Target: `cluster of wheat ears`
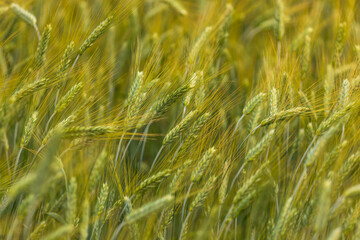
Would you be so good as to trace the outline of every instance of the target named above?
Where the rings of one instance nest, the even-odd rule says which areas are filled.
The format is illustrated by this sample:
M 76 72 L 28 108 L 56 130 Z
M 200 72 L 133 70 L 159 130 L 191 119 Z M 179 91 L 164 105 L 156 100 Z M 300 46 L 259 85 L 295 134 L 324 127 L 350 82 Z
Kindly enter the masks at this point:
M 0 239 L 273 239 L 360 239 L 360 115 L 360 44 L 360 4 L 355 0 L 331 0 L 321 1 L 299 0 L 119 0 L 64 0 L 60 1 L 26 0 L 0 4 Z

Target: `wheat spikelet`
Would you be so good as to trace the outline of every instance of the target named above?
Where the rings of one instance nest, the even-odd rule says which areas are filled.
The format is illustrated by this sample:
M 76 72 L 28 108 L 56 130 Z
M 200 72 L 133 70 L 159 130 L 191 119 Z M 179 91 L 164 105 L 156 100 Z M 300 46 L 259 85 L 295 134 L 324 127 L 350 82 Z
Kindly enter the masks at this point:
M 105 204 L 109 194 L 109 187 L 106 182 L 102 185 L 102 187 L 100 193 L 100 194 L 98 197 L 97 202 L 95 208 L 96 217 L 95 218 L 94 231 L 95 239 L 100 239 L 100 232 L 101 224 L 100 219 L 105 210 Z
M 260 108 L 257 108 L 253 111 L 252 112 L 250 118 L 247 123 L 247 129 L 248 133 L 251 133 L 252 130 L 258 126 L 258 122 L 260 117 L 261 117 L 262 109 L 262 107 L 258 107 Z
M 197 88 L 195 92 L 194 90 L 194 94 L 193 98 L 195 105 L 196 108 L 201 108 L 201 107 L 204 102 L 206 98 L 206 95 L 209 89 L 209 88 L 206 83 L 203 76 L 204 75 L 203 71 L 198 73 L 199 77 L 197 83 Z
M 78 55 L 82 55 L 100 36 L 107 30 L 112 22 L 113 18 L 113 16 L 110 16 L 107 18 L 98 25 L 92 32 L 84 42 L 83 42 L 78 51 Z
M 342 84 L 341 93 L 339 97 L 338 104 L 339 107 L 343 107 L 344 105 L 348 104 L 349 98 L 350 87 L 350 83 L 349 83 L 348 79 L 344 79 Z
M 171 208 L 169 207 L 164 210 L 163 219 L 164 219 L 161 223 L 158 235 L 159 239 L 163 239 L 165 238 L 164 234 L 167 228 L 171 223 L 173 221 L 173 217 L 175 214 L 175 208 L 173 207 Z
M 298 108 L 294 108 L 287 110 L 280 111 L 276 113 L 276 114 L 265 119 L 259 124 L 262 126 L 266 126 L 275 123 L 279 121 L 284 121 L 292 118 L 296 116 L 304 113 L 308 111 L 309 111 L 309 109 L 305 107 L 296 107 Z
M 191 121 L 197 113 L 197 111 L 196 110 L 188 113 L 185 118 L 183 118 L 181 122 L 168 132 L 168 134 L 164 137 L 163 142 L 163 146 L 168 145 L 172 143 L 177 139 L 180 137 L 180 133 L 186 130 L 189 126 Z
M 75 126 L 73 127 L 69 127 L 63 128 L 63 131 L 64 137 L 72 137 L 70 138 L 77 137 L 88 137 L 103 136 L 110 133 L 114 133 L 116 129 L 115 127 L 111 126 L 93 126 L 85 127 Z
M 276 114 L 278 111 L 278 94 L 276 89 L 274 88 L 272 88 L 270 94 L 270 116 Z
M 234 206 L 234 211 L 233 209 L 230 216 L 233 220 L 234 219 L 240 214 L 241 210 L 245 209 L 252 200 L 254 199 L 258 192 L 258 190 L 254 189 L 256 190 L 250 190 L 245 197 L 238 202 L 236 206 Z
M 170 170 L 164 170 L 146 179 L 142 182 L 140 184 L 135 190 L 133 194 L 134 196 L 137 195 L 142 195 L 149 189 L 155 187 L 167 178 L 173 172 Z
M 272 129 L 266 134 L 256 146 L 251 149 L 250 149 L 245 158 L 245 161 L 246 163 L 254 160 L 269 146 L 274 135 L 275 131 L 275 130 Z
M 189 81 L 192 85 L 197 86 L 199 81 L 201 80 L 203 76 L 203 72 L 196 72 L 191 76 Z M 184 106 L 189 107 L 192 99 L 194 97 L 195 93 L 195 88 L 191 88 L 188 93 L 185 97 L 184 102 Z
M 169 192 L 174 195 L 178 189 L 178 185 L 179 186 L 183 177 L 184 170 L 188 167 L 189 167 L 192 162 L 192 160 L 187 160 L 179 167 L 174 176 L 169 186 Z
M 64 127 L 65 127 L 74 122 L 77 116 L 77 114 L 76 113 L 71 115 L 56 125 L 54 128 L 50 129 L 43 139 L 42 144 L 43 146 L 49 141 L 56 131 L 62 132 Z
M 198 163 L 196 167 L 192 173 L 191 177 L 191 181 L 194 182 L 198 182 L 202 179 L 203 175 L 210 163 L 210 161 L 213 157 L 216 151 L 214 147 L 213 147 L 209 149 L 208 149 L 201 159 Z
M 194 142 L 196 138 L 197 138 L 199 133 L 203 128 L 205 124 L 209 121 L 211 115 L 209 114 L 211 113 L 205 113 L 198 118 L 190 129 L 187 137 L 184 142 L 180 147 L 178 157 L 183 155 L 189 148 Z
M 50 38 L 50 36 L 52 29 L 51 24 L 47 25 L 44 31 L 38 44 L 35 56 L 35 64 L 37 68 L 40 68 L 45 62 L 46 58 L 45 54 L 47 50 Z
M 191 86 L 190 85 L 186 85 L 181 87 L 180 87 L 173 92 L 169 94 L 164 98 L 155 103 L 154 112 L 154 117 L 156 118 L 161 116 L 167 112 L 172 104 L 179 100 L 182 97 L 191 89 Z
M 189 134 L 188 138 L 190 139 L 196 137 L 196 136 L 206 123 L 209 119 L 210 117 L 210 113 L 207 112 L 205 113 L 197 119 L 197 120 L 193 125 L 189 132 Z
M 105 203 L 107 199 L 109 192 L 109 187 L 106 182 L 102 185 L 102 186 L 95 209 L 96 213 L 98 217 L 104 212 L 105 207 Z
M 264 98 L 267 95 L 264 93 L 260 93 L 254 97 L 244 106 L 243 110 L 243 114 L 245 115 L 249 115 L 255 108 Z
M 206 27 L 204 31 L 202 32 L 200 36 L 196 41 L 194 45 L 189 54 L 187 61 L 189 65 L 195 64 L 199 54 L 204 45 L 208 39 L 213 29 L 212 27 Z
M 131 86 L 129 91 L 129 95 L 126 101 L 128 102 L 126 103 L 130 105 L 130 108 L 132 104 L 134 96 L 137 96 L 135 95 L 139 94 L 139 89 L 142 85 L 143 84 L 144 76 L 143 72 L 138 72 Z
M 24 132 L 23 136 L 21 140 L 21 147 L 23 148 L 27 146 L 31 138 L 31 136 L 35 128 L 36 122 L 37 124 L 38 117 L 38 113 L 39 112 L 35 111 L 28 120 L 27 124 L 25 125 Z
M 29 12 L 22 8 L 17 4 L 16 3 L 12 3 L 10 7 L 10 8 L 12 11 L 26 22 L 31 25 L 35 26 L 37 21 L 35 16 Z
M 60 113 L 67 108 L 77 95 L 82 89 L 84 85 L 81 81 L 80 83 L 74 85 L 59 101 L 56 106 L 54 113 Z
M 63 77 L 64 79 L 66 75 L 66 71 L 70 68 L 71 56 L 74 51 L 75 45 L 73 41 L 69 43 L 64 52 L 60 61 L 57 72 L 56 74 L 59 79 L 63 80 Z
M 125 218 L 126 223 L 129 224 L 133 223 L 146 216 L 150 214 L 163 208 L 172 202 L 173 202 L 174 197 L 171 195 L 167 195 L 163 197 L 152 202 L 150 202 L 137 209 L 132 210 Z
M 12 95 L 10 99 L 10 103 L 14 103 L 34 93 L 35 92 L 48 87 L 51 82 L 48 78 L 43 78 L 43 79 L 36 81 L 30 84 L 25 86 L 18 90 Z
M 139 85 L 140 85 L 135 92 L 132 99 L 132 104 L 129 105 L 129 108 L 128 115 L 130 118 L 136 116 L 136 115 L 143 104 L 145 100 L 149 95 L 150 92 L 153 87 L 159 80 L 160 79 L 152 79 L 147 85 L 143 86 L 142 85 L 143 79 Z M 148 119 L 151 114 L 149 114 L 150 110 L 152 110 L 151 108 L 143 117 L 140 122 L 139 120 L 138 126 L 142 126 L 144 121 Z M 128 99 L 126 99 L 125 106 L 128 104 Z M 135 84 L 135 83 L 136 82 L 132 83 Z M 143 78 L 142 76 L 141 79 Z
M 75 178 L 71 178 L 68 189 L 67 200 L 67 206 L 66 219 L 67 223 L 71 224 L 75 224 L 74 223 L 76 217 L 77 205 L 77 197 L 76 193 L 77 189 L 77 183 Z
M 119 199 L 119 200 L 115 202 L 111 208 L 107 211 L 105 219 L 106 221 L 111 219 L 112 218 L 113 218 L 116 213 L 117 210 L 124 205 L 124 201 L 123 199 Z
M 232 206 L 238 206 L 239 204 L 242 200 L 244 198 L 250 193 L 254 190 L 255 186 L 253 186 L 261 180 L 264 169 L 269 163 L 270 162 L 265 162 L 265 163 L 261 165 L 257 171 L 248 179 L 246 181 L 237 191 L 233 199 Z M 236 216 L 235 211 L 237 210 L 233 208 L 232 209 L 230 213 L 229 218 Z
M 316 133 L 317 136 L 324 134 L 325 132 L 335 124 L 341 120 L 345 115 L 351 111 L 351 109 L 354 105 L 355 104 L 351 103 L 343 107 L 339 110 L 335 112 L 329 117 L 325 120 L 322 121 L 317 130 Z
M 180 87 L 171 93 L 165 96 L 165 97 L 161 99 L 156 101 L 152 107 L 146 112 L 142 119 L 137 123 L 136 128 L 137 129 L 144 125 L 146 121 L 151 120 L 154 118 L 158 118 L 165 114 L 170 108 L 170 106 L 180 99 L 182 97 L 189 91 L 193 88 L 193 84 L 187 84 L 181 87 Z
M 218 198 L 219 200 L 219 204 L 222 205 L 224 204 L 226 198 L 227 188 L 229 180 L 229 173 L 230 172 L 226 171 L 223 175 L 221 184 L 219 190 Z M 230 167 L 230 161 L 226 161 L 224 165 L 224 169 L 226 170 Z
M 213 185 L 217 178 L 214 176 L 213 176 L 209 178 L 201 191 L 197 194 L 195 198 L 190 205 L 189 209 L 188 214 L 191 214 L 194 210 L 195 209 L 201 207 L 209 194 L 211 192 Z

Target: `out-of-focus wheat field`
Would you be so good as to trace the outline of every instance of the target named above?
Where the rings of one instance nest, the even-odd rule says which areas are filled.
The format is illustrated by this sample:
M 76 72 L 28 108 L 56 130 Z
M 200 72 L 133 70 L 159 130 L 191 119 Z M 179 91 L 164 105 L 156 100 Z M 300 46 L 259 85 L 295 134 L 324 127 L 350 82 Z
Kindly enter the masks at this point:
M 330 240 L 360 239 L 360 96 L 360 3 L 355 0 L 258 0 L 18 0 L 2 0 L 0 4 L 0 239 L 149 239 L 153 240 L 172 239 L 326 239 Z

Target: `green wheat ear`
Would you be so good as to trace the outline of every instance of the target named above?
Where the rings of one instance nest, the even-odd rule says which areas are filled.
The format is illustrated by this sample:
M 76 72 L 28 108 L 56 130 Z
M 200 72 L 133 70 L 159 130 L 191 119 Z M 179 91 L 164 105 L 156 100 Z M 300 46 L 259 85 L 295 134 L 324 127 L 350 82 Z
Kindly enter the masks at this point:
M 209 149 L 208 149 L 204 155 L 198 163 L 196 167 L 192 173 L 191 177 L 191 181 L 194 182 L 199 182 L 203 177 L 203 175 L 210 163 L 210 160 L 213 158 L 216 151 L 217 150 L 213 147 Z
M 192 202 L 190 206 L 188 214 L 191 214 L 194 210 L 195 209 L 201 207 L 204 203 L 207 197 L 211 191 L 215 182 L 217 178 L 214 176 L 212 176 L 207 182 L 204 186 L 204 188 L 197 194 L 195 198 Z
M 60 61 L 57 72 L 57 76 L 61 81 L 66 75 L 66 71 L 70 68 L 71 56 L 74 51 L 75 45 L 73 41 L 66 47 L 66 48 L 64 53 Z
M 275 130 L 272 129 L 266 134 L 256 146 L 249 150 L 249 151 L 245 158 L 245 162 L 247 163 L 251 161 L 254 161 L 267 147 L 271 144 L 271 140 L 272 140 L 274 136 Z
M 100 36 L 108 29 L 114 18 L 113 16 L 110 16 L 107 18 L 98 25 L 92 32 L 84 42 L 83 42 L 78 51 L 78 55 L 82 55 Z
M 277 113 L 261 121 L 260 125 L 262 126 L 266 126 L 277 122 L 284 121 L 285 121 L 294 117 L 300 115 L 309 111 L 311 109 L 304 107 L 296 107 L 298 108 L 294 108 L 277 112 Z
M 169 177 L 172 172 L 171 170 L 166 170 L 159 172 L 151 176 L 140 183 L 139 187 L 136 188 L 133 194 L 136 198 L 143 195 L 146 191 L 157 186 L 158 185 L 168 177 Z
M 245 106 L 243 110 L 243 114 L 245 115 L 249 115 L 262 100 L 263 102 L 263 100 L 266 95 L 265 93 L 259 93 L 259 94 L 252 98 Z
M 43 79 L 38 80 L 30 84 L 26 85 L 15 92 L 10 98 L 10 103 L 16 103 L 17 101 L 21 100 L 26 97 L 29 96 L 38 91 L 46 88 L 50 86 L 51 81 L 47 78 L 43 78 Z
M 45 54 L 47 50 L 49 44 L 50 36 L 52 29 L 51 24 L 47 25 L 42 35 L 36 51 L 35 58 L 35 64 L 37 68 L 40 68 L 45 62 L 46 58 Z
M 206 42 L 209 38 L 209 36 L 211 33 L 213 29 L 210 25 L 208 28 L 207 26 L 203 32 L 202 32 L 200 36 L 196 41 L 193 47 L 190 52 L 187 60 L 189 65 L 194 64 L 196 61 L 201 50 Z
M 82 89 L 84 85 L 82 82 L 80 82 L 72 87 L 59 101 L 56 106 L 54 113 L 60 113 L 66 109 L 69 105 L 75 98 L 79 93 Z
M 172 129 L 169 132 L 164 138 L 163 141 L 163 146 L 168 145 L 172 143 L 178 138 L 180 137 L 180 133 L 186 130 L 190 125 L 191 120 L 192 120 L 197 113 L 197 111 L 190 111 L 186 116 L 181 122 Z
M 23 136 L 21 140 L 21 147 L 26 147 L 28 144 L 30 140 L 31 136 L 35 129 L 37 121 L 38 121 L 38 112 L 35 111 L 31 116 L 28 121 L 25 127 Z
M 167 195 L 163 197 L 152 202 L 150 202 L 144 205 L 137 209 L 132 210 L 126 217 L 125 220 L 127 224 L 130 224 L 148 215 L 153 212 L 154 212 L 163 208 L 172 202 L 173 202 L 174 198 L 172 195 Z

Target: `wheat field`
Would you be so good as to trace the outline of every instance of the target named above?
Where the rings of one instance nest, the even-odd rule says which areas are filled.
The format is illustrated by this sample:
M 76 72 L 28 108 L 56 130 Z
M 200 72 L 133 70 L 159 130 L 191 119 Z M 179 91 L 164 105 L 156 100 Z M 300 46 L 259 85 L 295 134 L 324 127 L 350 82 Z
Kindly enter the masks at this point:
M 173 239 L 325 239 L 329 240 L 360 239 L 360 87 L 360 2 L 353 0 L 127 0 L 2 0 L 0 7 L 0 239 L 150 239 L 154 240 Z

